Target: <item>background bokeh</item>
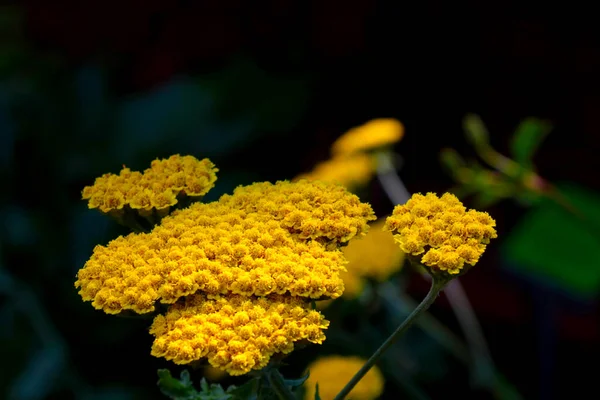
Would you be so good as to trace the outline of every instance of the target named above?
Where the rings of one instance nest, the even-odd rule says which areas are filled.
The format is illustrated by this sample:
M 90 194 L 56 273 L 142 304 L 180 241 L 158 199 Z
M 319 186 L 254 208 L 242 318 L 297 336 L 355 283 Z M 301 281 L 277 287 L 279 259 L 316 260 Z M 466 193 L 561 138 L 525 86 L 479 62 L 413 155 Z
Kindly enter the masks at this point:
M 329 145 L 346 130 L 376 117 L 395 117 L 403 122 L 407 132 L 395 149 L 403 158 L 400 175 L 411 192 L 446 191 L 454 184 L 439 164 L 440 149 L 452 146 L 465 156 L 474 153 L 464 138 L 460 122 L 466 113 L 477 112 L 490 128 L 492 146 L 504 153 L 508 148 L 510 135 L 520 120 L 531 115 L 549 120 L 555 127 L 534 158 L 539 173 L 548 180 L 584 188 L 591 210 L 600 186 L 600 134 L 600 32 L 593 13 L 581 9 L 572 13 L 559 4 L 525 5 L 520 2 L 504 2 L 501 7 L 479 2 L 317 1 L 116 1 L 58 2 L 27 0 L 0 7 L 0 399 L 162 399 L 155 385 L 157 368 L 174 367 L 149 355 L 151 340 L 146 321 L 107 316 L 81 301 L 72 283 L 95 246 L 126 231 L 86 206 L 80 191 L 102 173 L 119 171 L 123 164 L 135 170 L 145 170 L 151 160 L 178 153 L 210 158 L 220 170 L 216 186 L 205 198 L 211 200 L 241 184 L 292 178 L 329 156 Z M 528 206 L 505 200 L 488 210 L 497 220 L 500 239 L 489 247 L 481 263 L 461 280 L 483 326 L 496 367 L 524 398 L 561 399 L 592 391 L 598 370 L 587 366 L 600 356 L 598 291 L 579 292 L 561 286 L 560 274 L 547 279 L 542 269 L 530 274 L 506 259 L 501 242 L 516 232 L 527 237 Z M 432 399 L 444 395 L 485 398 L 485 394 L 471 390 L 465 370 L 443 369 L 421 387 Z M 599 249 L 595 247 L 581 265 L 562 264 L 566 275 L 583 271 L 594 281 Z M 369 198 L 379 216 L 391 212 L 392 205 L 376 182 L 369 186 Z M 450 327 L 459 331 L 447 303 L 441 297 L 431 312 Z M 407 289 L 416 299 L 425 295 L 428 283 L 415 275 Z M 551 258 L 558 248 L 549 241 L 538 241 L 531 250 Z M 548 218 L 545 231 L 557 235 L 560 248 L 563 219 L 555 224 Z M 399 389 L 390 385 L 386 398 L 397 398 Z M 306 358 L 314 357 L 318 349 L 308 349 Z M 581 253 L 576 244 L 566 252 Z

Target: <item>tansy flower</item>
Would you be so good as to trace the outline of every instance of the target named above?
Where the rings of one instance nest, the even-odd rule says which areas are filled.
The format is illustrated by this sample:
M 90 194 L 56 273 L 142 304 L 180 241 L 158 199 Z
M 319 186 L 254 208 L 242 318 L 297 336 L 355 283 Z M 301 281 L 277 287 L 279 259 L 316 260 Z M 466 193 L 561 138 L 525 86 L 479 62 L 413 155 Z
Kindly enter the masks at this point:
M 231 375 L 239 375 L 264 368 L 274 353 L 286 354 L 294 350 L 294 343 L 302 340 L 313 343 L 322 343 L 325 338 L 323 331 L 329 324 L 319 312 L 312 310 L 307 302 L 297 297 L 276 295 L 263 298 L 248 297 L 237 295 L 207 297 L 203 295 L 188 296 L 184 302 L 172 305 L 165 316 L 160 315 L 156 317 L 150 331 L 156 338 L 152 347 L 152 355 L 165 358 L 179 364 L 186 364 L 205 357 L 213 367 L 224 370 Z
M 124 167 L 119 174 L 105 174 L 95 180 L 94 185 L 85 187 L 82 193 L 82 198 L 87 201 L 90 209 L 96 208 L 105 213 L 115 213 L 128 208 L 148 213 L 154 210 L 163 210 L 175 205 L 184 196 L 195 198 L 203 196 L 215 185 L 217 169 L 211 161 L 207 159 L 199 160 L 192 156 L 174 155 L 167 159 L 152 161 L 151 166 L 142 173 Z
M 319 388 L 319 394 L 322 399 L 327 400 L 333 399 L 342 389 L 367 360 L 354 356 L 342 356 L 334 355 L 320 358 L 308 366 L 309 376 L 305 384 L 306 391 L 305 400 L 311 400 L 315 398 L 316 385 L 318 382 Z M 359 400 L 373 400 L 379 398 L 383 392 L 384 384 L 384 378 L 377 366 L 373 366 L 361 380 L 356 385 L 348 395 L 348 399 Z
M 366 185 L 371 179 L 375 172 L 375 164 L 373 158 L 366 154 L 360 153 L 348 156 L 344 155 L 327 160 L 319 163 L 309 172 L 298 176 L 297 179 L 318 180 L 322 181 L 339 183 L 350 190 Z
M 467 210 L 456 196 L 446 192 L 440 199 L 432 192 L 425 195 L 415 193 L 405 205 L 396 206 L 392 215 L 387 218 L 385 229 L 392 231 L 396 240 L 403 251 L 418 259 L 433 274 L 441 273 L 451 276 L 463 273 L 468 269 L 465 264 L 472 266 L 476 264 L 491 239 L 498 237 L 495 228 L 495 222 L 487 213 L 474 210 Z
M 283 181 L 275 184 L 259 183 L 236 189 L 232 195 L 224 195 L 217 202 L 192 204 L 189 208 L 175 211 L 149 233 L 131 234 L 119 237 L 105 246 L 96 246 L 90 259 L 79 272 L 75 285 L 83 299 L 95 307 L 113 315 L 127 309 L 141 314 L 153 311 L 157 301 L 168 304 L 174 303 L 180 298 L 200 291 L 209 295 L 238 294 L 246 296 L 267 296 L 273 294 L 286 294 L 314 299 L 339 297 L 345 288 L 339 274 L 347 262 L 338 246 L 357 236 L 363 235 L 368 229 L 368 221 L 375 218 L 371 207 L 338 185 L 304 181 L 293 183 Z
M 404 127 L 400 122 L 394 119 L 386 118 L 374 119 L 360 126 L 351 129 L 335 141 L 332 146 L 331 151 L 334 157 L 368 151 L 391 145 L 399 141 L 402 137 L 404 133 Z

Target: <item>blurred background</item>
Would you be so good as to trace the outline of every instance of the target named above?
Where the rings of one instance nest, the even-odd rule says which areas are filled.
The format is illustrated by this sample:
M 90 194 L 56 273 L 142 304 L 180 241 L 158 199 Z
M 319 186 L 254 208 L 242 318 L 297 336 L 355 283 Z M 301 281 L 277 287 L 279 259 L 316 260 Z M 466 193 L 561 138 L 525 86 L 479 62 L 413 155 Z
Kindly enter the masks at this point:
M 81 190 L 102 173 L 116 173 L 125 165 L 138 171 L 147 168 L 151 160 L 178 153 L 210 158 L 220 170 L 215 188 L 204 198 L 211 201 L 245 183 L 290 179 L 328 158 L 332 142 L 350 128 L 379 117 L 396 118 L 405 125 L 405 136 L 394 148 L 403 160 L 399 173 L 409 192 L 448 192 L 456 183 L 440 162 L 441 149 L 454 148 L 467 159 L 476 155 L 464 134 L 462 122 L 466 113 L 477 113 L 488 127 L 492 147 L 507 154 L 515 127 L 528 116 L 547 120 L 554 127 L 533 157 L 537 172 L 548 181 L 557 184 L 586 217 L 585 227 L 553 202 L 501 200 L 486 208 L 498 223 L 499 239 L 491 244 L 478 266 L 460 279 L 482 325 L 495 366 L 512 389 L 527 399 L 560 399 L 592 392 L 599 371 L 595 361 L 600 355 L 600 241 L 600 175 L 600 73 L 600 34 L 595 14 L 582 9 L 571 13 L 561 5 L 504 2 L 502 7 L 480 2 L 410 2 L 365 0 L 279 1 L 61 1 L 33 0 L 1 3 L 0 18 L 0 399 L 161 399 L 156 383 L 157 368 L 181 369 L 151 355 L 147 321 L 109 316 L 82 302 L 72 283 L 96 244 L 104 244 L 125 231 L 81 201 Z M 416 359 L 421 368 L 408 373 L 409 387 L 390 378 L 383 398 L 460 396 L 468 398 L 493 398 L 488 391 L 473 388 L 467 368 L 427 341 L 420 341 Z M 377 215 L 390 214 L 393 205 L 375 179 L 366 190 Z M 430 312 L 460 336 L 460 330 L 443 296 Z M 416 273 L 407 278 L 406 292 L 418 300 L 424 296 L 429 285 Z M 311 348 L 293 355 L 297 374 L 321 350 Z

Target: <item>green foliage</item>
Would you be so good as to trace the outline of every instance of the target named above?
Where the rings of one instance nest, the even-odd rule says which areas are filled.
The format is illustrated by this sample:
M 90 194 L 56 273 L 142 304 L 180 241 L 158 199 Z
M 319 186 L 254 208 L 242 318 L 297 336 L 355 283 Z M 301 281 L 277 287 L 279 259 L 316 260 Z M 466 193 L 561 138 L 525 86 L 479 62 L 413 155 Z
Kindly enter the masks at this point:
M 319 386 L 317 382 L 316 384 L 316 388 L 314 400 L 321 400 L 321 398 L 319 394 Z
M 168 369 L 162 369 L 157 371 L 159 378 L 158 385 L 162 393 L 174 400 L 232 400 L 236 398 L 231 392 L 237 388 L 235 386 L 231 386 L 225 391 L 220 384 L 208 384 L 205 378 L 202 378 L 200 385 L 201 390 L 198 392 L 192 383 L 189 372 L 186 370 L 182 371 L 179 379 L 173 377 Z
M 533 165 L 532 158 L 546 136 L 550 133 L 552 126 L 548 122 L 535 118 L 527 118 L 519 124 L 512 138 L 510 145 L 511 153 L 515 161 L 525 168 L 532 169 Z
M 271 378 L 278 378 L 290 393 L 296 394 L 308 378 L 308 373 L 300 378 L 296 379 L 283 379 L 279 371 L 274 367 L 267 367 L 254 377 L 250 378 L 247 382 L 240 386 L 231 385 L 226 390 L 219 384 L 209 384 L 204 377 L 200 382 L 200 392 L 195 388 L 187 370 L 182 371 L 179 379 L 174 378 L 168 369 L 162 369 L 158 370 L 159 379 L 157 383 L 162 393 L 174 400 L 258 400 L 279 399 L 276 388 L 270 383 L 269 374 Z

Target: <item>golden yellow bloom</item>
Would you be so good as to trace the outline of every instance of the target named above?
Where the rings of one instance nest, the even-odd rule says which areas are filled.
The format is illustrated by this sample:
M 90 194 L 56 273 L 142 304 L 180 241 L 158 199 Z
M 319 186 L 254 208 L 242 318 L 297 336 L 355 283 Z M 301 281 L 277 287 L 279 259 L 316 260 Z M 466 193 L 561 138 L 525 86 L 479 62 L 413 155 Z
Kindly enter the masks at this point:
M 188 296 L 184 302 L 172 305 L 165 316 L 160 315 L 156 317 L 150 331 L 155 337 L 152 349 L 152 355 L 165 358 L 179 364 L 186 364 L 205 357 L 213 367 L 224 370 L 231 375 L 239 375 L 265 367 L 274 353 L 287 354 L 293 350 L 295 342 L 303 340 L 313 343 L 322 343 L 325 338 L 323 331 L 329 324 L 319 312 L 310 309 L 306 301 L 297 297 L 276 295 L 265 298 L 258 298 L 236 295 L 207 297 L 203 295 Z
M 402 250 L 413 256 L 420 256 L 420 261 L 424 266 L 431 267 L 431 271 L 441 271 L 451 275 L 455 275 L 465 271 L 464 263 L 474 266 L 479 259 L 491 239 L 498 237 L 495 228 L 495 222 L 487 213 L 474 210 L 467 210 L 456 196 L 446 192 L 440 199 L 433 192 L 426 195 L 416 194 L 404 205 L 396 206 L 391 216 L 387 218 L 385 229 L 392 231 Z
M 362 366 L 367 361 L 361 358 L 353 356 L 341 356 L 335 355 L 322 357 L 308 366 L 310 376 L 305 383 L 306 392 L 305 399 L 310 400 L 314 399 L 316 388 L 316 383 L 319 383 L 319 391 L 320 397 L 324 400 L 331 400 L 339 393 L 346 384 Z M 349 394 L 347 398 L 355 400 L 374 400 L 382 395 L 385 381 L 383 375 L 376 365 L 357 383 L 357 384 Z
M 351 190 L 354 188 L 364 186 L 370 181 L 374 174 L 375 170 L 375 163 L 372 157 L 366 154 L 360 153 L 348 156 L 344 155 L 327 160 L 317 164 L 312 171 L 300 175 L 297 179 L 317 180 L 338 183 Z
M 332 155 L 335 157 L 343 154 L 347 155 L 372 150 L 381 147 L 391 145 L 399 141 L 402 137 L 404 133 L 404 127 L 399 121 L 389 118 L 382 118 L 372 120 L 360 126 L 351 129 L 335 141 L 331 149 Z
M 248 296 L 265 296 L 273 294 L 287 294 L 315 299 L 339 297 L 345 288 L 339 274 L 347 263 L 338 245 L 368 230 L 368 220 L 374 219 L 372 208 L 338 185 L 304 181 L 293 183 L 283 181 L 275 184 L 259 183 L 236 189 L 232 195 L 224 195 L 218 201 L 210 203 L 196 203 L 185 209 L 174 211 L 149 233 L 131 234 L 119 237 L 105 246 L 96 246 L 90 259 L 79 272 L 75 285 L 84 301 L 91 301 L 94 307 L 112 315 L 128 309 L 140 314 L 154 311 L 156 301 L 169 304 L 198 291 L 212 295 L 233 293 Z
M 85 187 L 82 193 L 82 198 L 88 201 L 89 209 L 96 208 L 105 213 L 122 209 L 127 206 L 133 209 L 147 211 L 154 209 L 159 210 L 166 209 L 176 204 L 179 196 L 197 197 L 205 195 L 215 184 L 217 169 L 211 161 L 207 159 L 199 160 L 192 156 L 174 155 L 167 159 L 152 161 L 151 166 L 142 173 L 124 167 L 119 174 L 105 174 L 95 180 L 94 185 Z

